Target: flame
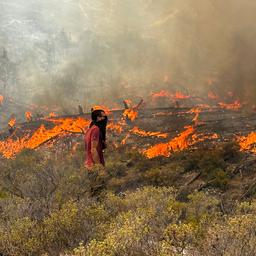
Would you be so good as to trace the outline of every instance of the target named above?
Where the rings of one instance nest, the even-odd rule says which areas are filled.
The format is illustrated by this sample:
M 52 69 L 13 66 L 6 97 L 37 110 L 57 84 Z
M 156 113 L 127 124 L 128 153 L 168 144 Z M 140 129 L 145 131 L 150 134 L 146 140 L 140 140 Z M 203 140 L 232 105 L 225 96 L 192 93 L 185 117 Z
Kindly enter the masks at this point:
M 194 127 L 193 126 L 184 127 L 186 128 L 186 130 L 173 139 L 171 140 L 167 143 L 161 143 L 151 147 L 143 152 L 146 157 L 150 159 L 158 156 L 162 156 L 169 157 L 173 151 L 174 152 L 175 152 L 183 150 L 189 147 L 191 143 L 189 141 L 189 136 L 191 136 L 195 131 Z
M 25 112 L 25 116 L 27 121 L 28 122 L 32 121 L 32 113 L 30 112 Z
M 201 133 L 203 134 L 194 134 L 192 135 L 192 139 L 194 142 L 193 144 L 200 142 L 202 142 L 206 140 L 212 140 L 220 138 L 218 137 L 220 136 L 216 133 L 211 134 L 207 134 Z
M 10 138 L 5 141 L 0 141 L 0 151 L 3 155 L 3 156 L 7 158 L 11 158 L 15 156 L 19 152 L 24 149 L 35 149 L 56 137 L 60 136 L 64 136 L 70 133 L 83 133 L 88 126 L 90 122 L 89 121 L 80 117 L 76 119 L 71 118 L 67 118 L 55 120 L 50 120 L 56 124 L 52 129 L 46 129 L 44 125 L 41 125 L 39 129 L 35 131 L 33 135 L 30 138 L 29 135 L 25 135 L 22 139 L 14 140 Z
M 235 102 L 227 104 L 228 103 L 224 103 L 222 102 L 218 103 L 219 106 L 224 109 L 231 110 L 239 110 L 241 108 L 241 104 L 239 100 L 236 100 Z
M 152 100 L 155 101 L 160 98 L 160 99 L 163 98 L 169 98 L 170 101 L 185 99 L 191 98 L 191 96 L 187 95 L 184 94 L 178 91 L 174 93 L 169 92 L 164 90 L 160 90 L 162 91 L 155 93 L 151 93 Z
M 117 133 L 120 134 L 124 131 L 123 130 L 122 124 L 118 123 L 119 124 L 116 124 L 112 122 L 108 124 L 107 127 L 108 129 Z
M 8 138 L 8 139 L 4 141 L 0 141 L 0 151 L 5 158 L 9 159 L 11 158 L 19 152 L 25 148 L 26 140 L 27 140 L 27 136 L 26 136 L 22 138 L 17 140 L 12 140 L 14 139 Z
M 132 106 L 132 101 L 129 99 L 127 99 L 123 101 L 129 106 Z
M 188 113 L 195 114 L 195 116 L 192 121 L 193 122 L 196 124 L 194 125 L 198 124 L 199 114 L 201 113 L 201 109 L 199 108 L 193 108 L 189 111 L 188 112 Z
M 174 94 L 174 98 L 177 99 L 186 99 L 190 98 L 190 96 L 182 94 L 181 92 L 177 92 Z
M 107 114 L 105 115 L 110 115 L 111 114 L 111 110 L 107 107 L 103 105 L 96 105 L 92 107 L 92 110 L 102 110 Z
M 147 132 L 135 126 L 134 128 L 130 130 L 130 134 L 131 133 L 138 135 L 142 137 L 154 137 L 163 138 L 167 138 L 168 134 L 167 133 L 155 132 Z
M 172 95 L 167 91 L 161 90 L 160 92 L 156 93 L 152 93 L 151 96 L 153 99 L 154 100 L 158 99 L 157 98 L 165 97 L 169 97 Z
M 0 97 L 0 105 L 3 105 L 4 98 L 1 94 Z
M 211 91 L 209 91 L 208 94 L 208 98 L 214 100 L 219 100 L 219 98 L 217 94 Z
M 127 134 L 123 140 L 121 141 L 121 145 L 125 145 L 127 141 L 127 140 L 130 136 L 130 134 Z
M 8 124 L 12 129 L 14 127 L 16 123 L 16 119 L 15 118 L 11 118 L 11 119 L 8 123 Z
M 133 121 L 137 118 L 138 114 L 138 113 L 139 112 L 134 109 L 125 109 L 124 113 L 123 111 L 123 116 L 126 118 L 131 119 L 129 120 Z
M 57 116 L 54 112 L 50 112 L 52 113 L 49 113 L 49 118 L 53 118 Z
M 240 146 L 240 148 L 242 151 L 246 151 L 248 150 L 254 153 L 256 153 L 256 146 L 255 148 L 256 142 L 256 132 L 251 132 L 253 133 L 248 134 L 250 135 L 238 137 L 238 142 Z

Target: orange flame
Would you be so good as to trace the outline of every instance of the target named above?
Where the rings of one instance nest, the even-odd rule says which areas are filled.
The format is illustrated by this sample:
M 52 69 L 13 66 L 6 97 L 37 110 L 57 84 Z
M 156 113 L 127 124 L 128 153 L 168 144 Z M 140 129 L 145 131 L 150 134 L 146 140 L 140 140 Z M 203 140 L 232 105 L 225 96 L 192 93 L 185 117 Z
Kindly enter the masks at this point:
M 52 120 L 52 122 L 58 124 L 51 129 L 47 130 L 43 124 L 38 130 L 37 129 L 31 137 L 25 135 L 22 139 L 14 140 L 10 138 L 5 141 L 0 141 L 0 151 L 4 157 L 9 158 L 14 157 L 17 153 L 26 148 L 29 149 L 36 149 L 41 145 L 45 143 L 58 136 L 64 136 L 70 133 L 83 133 L 88 126 L 90 122 L 89 121 L 80 117 L 76 119 L 68 118 L 64 119 Z
M 208 98 L 214 100 L 219 100 L 219 99 L 218 95 L 211 91 L 209 91 L 208 94 Z
M 130 130 L 130 132 L 140 136 L 143 137 L 154 137 L 163 138 L 167 138 L 168 134 L 167 133 L 155 132 L 147 132 L 135 126 L 134 128 Z
M 127 134 L 123 140 L 121 141 L 121 145 L 125 145 L 127 141 L 127 140 L 130 136 L 130 134 Z
M 5 158 L 11 158 L 16 154 L 25 148 L 24 146 L 26 143 L 27 138 L 26 136 L 22 138 L 17 140 L 12 140 L 14 139 L 9 138 L 5 141 L 0 141 L 0 151 Z
M 186 99 L 190 98 L 190 96 L 182 94 L 181 92 L 177 92 L 174 94 L 174 98 L 177 99 Z
M 119 134 L 122 133 L 123 129 L 124 128 L 120 125 L 122 124 L 117 123 L 119 124 L 112 123 L 114 122 L 112 122 L 108 124 L 107 127 L 108 129 L 115 132 Z
M 188 112 L 188 113 L 195 114 L 195 116 L 192 121 L 193 122 L 196 124 L 198 124 L 199 114 L 201 113 L 201 109 L 199 108 L 193 108 L 189 111 Z
M 132 105 L 132 101 L 129 99 L 124 100 L 124 101 L 130 108 Z
M 16 123 L 16 119 L 15 118 L 11 118 L 11 119 L 8 123 L 8 124 L 12 129 L 14 127 Z
M 1 94 L 0 97 L 0 105 L 3 105 L 4 98 Z
M 32 120 L 32 113 L 30 112 L 26 112 L 25 115 L 27 122 L 33 121 Z
M 137 111 L 133 109 L 125 109 L 124 113 L 123 111 L 123 116 L 126 118 L 131 119 L 129 120 L 134 121 L 136 119 L 138 115 L 138 111 Z
M 54 112 L 51 112 L 49 115 L 50 118 L 53 118 L 57 116 Z
M 94 110 L 102 110 L 107 114 L 105 115 L 110 115 L 111 114 L 111 110 L 107 107 L 103 105 L 96 105 L 91 108 Z
M 194 127 L 190 126 L 189 126 L 185 128 L 187 129 L 186 130 L 176 137 L 168 142 L 169 143 L 161 143 L 154 146 L 144 151 L 144 155 L 149 159 L 154 158 L 158 156 L 163 156 L 168 157 L 170 156 L 172 152 L 174 152 L 186 149 L 187 148 L 190 146 L 189 138 L 195 131 Z
M 162 90 L 160 92 L 156 93 L 152 93 L 151 95 L 153 99 L 154 100 L 161 97 L 170 97 L 171 95 L 169 92 Z
M 242 151 L 246 151 L 248 150 L 254 153 L 256 153 L 256 146 L 255 148 L 256 142 L 256 132 L 251 132 L 253 133 L 248 134 L 250 135 L 238 137 L 238 142 L 240 146 L 240 148 Z
M 239 110 L 241 108 L 241 104 L 239 100 L 237 100 L 234 102 L 229 104 L 225 103 L 222 102 L 218 103 L 221 108 L 229 110 Z
M 191 96 L 187 95 L 184 94 L 178 91 L 174 93 L 169 92 L 164 90 L 159 91 L 161 92 L 156 93 L 152 93 L 151 96 L 153 100 L 155 100 L 159 98 L 169 98 L 170 100 L 185 99 L 191 98 Z

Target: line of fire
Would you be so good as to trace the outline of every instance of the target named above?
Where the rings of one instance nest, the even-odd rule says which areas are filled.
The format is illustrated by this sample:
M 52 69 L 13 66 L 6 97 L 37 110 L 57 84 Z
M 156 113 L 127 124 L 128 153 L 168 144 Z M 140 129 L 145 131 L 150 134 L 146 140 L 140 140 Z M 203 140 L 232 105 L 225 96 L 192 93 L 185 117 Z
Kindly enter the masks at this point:
M 247 151 L 252 153 L 256 153 L 255 109 L 249 107 L 245 102 L 241 102 L 230 93 L 223 99 L 215 93 L 211 91 L 204 97 L 198 97 L 195 95 L 188 95 L 179 91 L 173 92 L 165 90 L 150 93 L 147 98 L 135 103 L 131 100 L 123 100 L 119 107 L 112 108 L 108 106 L 101 105 L 96 107 L 104 110 L 110 119 L 107 129 L 112 145 L 117 148 L 126 147 L 132 148 L 147 158 L 168 157 L 175 152 L 186 150 L 194 150 L 200 147 L 212 147 L 218 143 L 230 141 L 234 141 L 238 143 L 241 151 Z M 0 153 L 3 158 L 14 158 L 20 152 L 25 149 L 29 149 L 36 150 L 42 147 L 50 149 L 59 148 L 60 143 L 70 148 L 82 142 L 81 138 L 88 128 L 90 121 L 90 113 L 85 113 L 82 107 L 79 105 L 77 114 L 69 115 L 60 115 L 52 111 L 46 115 L 40 115 L 33 113 L 33 109 L 25 112 L 23 117 L 12 114 L 6 127 L 0 134 Z M 0 99 L 2 109 L 6 103 L 4 98 L 1 94 Z M 23 120 L 17 123 L 17 119 Z

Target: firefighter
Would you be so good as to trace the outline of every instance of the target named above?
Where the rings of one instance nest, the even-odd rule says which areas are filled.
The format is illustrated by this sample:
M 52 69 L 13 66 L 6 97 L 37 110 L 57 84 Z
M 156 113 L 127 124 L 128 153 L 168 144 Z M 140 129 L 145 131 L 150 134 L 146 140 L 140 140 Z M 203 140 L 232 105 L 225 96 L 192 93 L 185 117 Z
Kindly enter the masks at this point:
M 100 109 L 95 109 L 97 110 L 92 109 L 91 116 L 91 120 L 92 120 L 88 130 L 86 132 L 84 137 L 86 154 L 85 167 L 89 170 L 90 170 L 96 165 L 100 167 L 104 167 L 105 165 L 104 156 L 103 154 L 106 147 L 106 128 L 108 120 L 108 118 L 104 110 Z

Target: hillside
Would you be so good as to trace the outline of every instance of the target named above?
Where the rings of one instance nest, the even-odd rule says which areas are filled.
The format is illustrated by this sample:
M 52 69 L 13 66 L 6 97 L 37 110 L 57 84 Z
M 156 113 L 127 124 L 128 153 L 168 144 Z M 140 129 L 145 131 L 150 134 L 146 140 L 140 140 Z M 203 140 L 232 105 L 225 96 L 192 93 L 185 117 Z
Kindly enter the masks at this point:
M 214 113 L 202 111 L 196 123 L 194 119 L 195 113 L 175 109 L 175 115 L 170 116 L 170 109 L 158 116 L 152 114 L 152 110 L 141 109 L 137 118 L 132 122 L 127 119 L 125 124 L 118 121 L 122 112 L 113 112 L 111 120 L 118 126 L 110 125 L 108 132 L 108 147 L 105 154 L 107 164 L 105 169 L 97 168 L 90 172 L 83 167 L 84 155 L 83 135 L 75 126 L 82 120 L 74 116 L 65 119 L 74 121 L 63 121 L 63 117 L 35 121 L 17 125 L 14 135 L 10 135 L 14 141 L 22 143 L 22 136 L 26 137 L 23 131 L 30 131 L 32 138 L 41 140 L 35 149 L 25 148 L 7 160 L 3 156 L 0 164 L 1 218 L 0 252 L 4 255 L 73 255 L 219 255 L 252 255 L 256 252 L 254 231 L 256 207 L 254 199 L 256 190 L 256 177 L 254 172 L 256 165 L 256 156 L 253 152 L 253 143 L 248 151 L 241 151 L 241 145 L 234 135 L 240 125 L 244 128 L 240 135 L 251 133 L 251 126 L 239 124 L 238 120 L 244 123 L 244 113 L 240 110 L 218 110 Z M 171 148 L 167 158 L 165 151 L 153 157 L 142 150 L 149 150 L 170 140 Z M 43 123 L 46 130 L 41 130 L 41 135 L 48 135 L 47 130 L 60 132 L 49 139 L 36 136 L 38 127 Z M 237 125 L 232 126 L 226 122 L 229 115 Z M 154 128 L 158 133 L 144 133 Z M 69 126 L 61 132 L 59 126 L 63 128 L 64 124 Z M 254 123 L 253 114 L 247 121 Z M 213 117 L 220 119 L 219 123 L 213 122 Z M 1 137 L 8 142 L 7 133 Z M 208 136 L 217 131 L 218 136 Z M 228 125 L 224 130 L 220 123 Z M 169 132 L 167 138 L 164 132 Z M 182 135 L 185 129 L 186 135 Z

